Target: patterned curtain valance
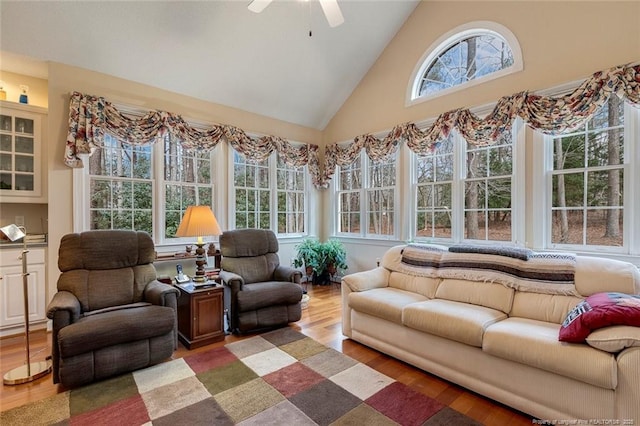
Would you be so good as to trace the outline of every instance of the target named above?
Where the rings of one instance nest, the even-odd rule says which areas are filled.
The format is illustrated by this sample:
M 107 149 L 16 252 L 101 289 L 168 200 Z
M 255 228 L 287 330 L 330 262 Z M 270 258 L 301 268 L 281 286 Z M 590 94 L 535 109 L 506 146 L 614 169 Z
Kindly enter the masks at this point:
M 595 73 L 570 94 L 558 97 L 541 96 L 525 92 L 503 97 L 498 101 L 491 114 L 484 118 L 480 118 L 467 109 L 459 109 L 442 113 L 428 129 L 420 130 L 414 123 L 407 123 L 394 127 L 385 138 L 379 139 L 369 134 L 357 136 L 349 146 L 329 145 L 326 150 L 322 179 L 330 180 L 335 171 L 336 165 L 350 164 L 364 148 L 370 159 L 375 162 L 382 161 L 397 151 L 399 142 L 404 139 L 409 149 L 420 156 L 432 152 L 439 142 L 447 137 L 454 128 L 472 145 L 489 145 L 494 143 L 500 134 L 510 130 L 515 118 L 520 117 L 531 127 L 546 134 L 557 134 L 583 126 L 609 98 L 613 93 L 640 108 L 640 65 L 634 66 L 620 66 Z M 327 182 L 323 181 L 323 187 L 329 186 Z
M 180 140 L 183 147 L 188 149 L 209 150 L 215 148 L 224 138 L 239 152 L 251 161 L 262 161 L 275 151 L 279 153 L 286 164 L 297 168 L 308 164 L 314 186 L 320 186 L 321 176 L 317 144 L 295 145 L 281 138 L 272 136 L 250 137 L 243 130 L 233 126 L 223 125 L 215 125 L 203 131 L 186 123 L 180 115 L 162 111 L 151 111 L 139 118 L 133 119 L 120 112 L 117 108 L 103 98 L 74 92 L 71 96 L 69 110 L 69 127 L 64 158 L 65 164 L 71 167 L 83 167 L 82 161 L 77 155 L 90 153 L 92 148 L 103 146 L 104 133 L 109 133 L 121 140 L 131 144 L 145 144 L 156 143 L 166 132 Z
M 101 146 L 105 131 L 132 144 L 154 143 L 166 132 L 179 139 L 186 149 L 212 149 L 224 138 L 239 152 L 251 161 L 262 161 L 275 151 L 281 155 L 286 164 L 296 167 L 307 165 L 314 185 L 318 189 L 327 188 L 337 166 L 344 166 L 352 163 L 364 148 L 373 162 L 383 161 L 394 155 L 403 140 L 411 151 L 419 155 L 429 154 L 454 128 L 470 143 L 476 145 L 492 145 L 499 135 L 510 130 L 515 118 L 520 117 L 532 128 L 546 134 L 556 134 L 580 127 L 614 94 L 640 107 L 640 65 L 615 67 L 595 73 L 570 94 L 558 97 L 544 96 L 523 92 L 501 98 L 487 118 L 480 118 L 467 109 L 459 109 L 442 113 L 432 125 L 421 131 L 413 122 L 396 125 L 385 137 L 380 139 L 368 134 L 357 136 L 350 144 L 331 144 L 326 147 L 324 163 L 320 165 L 318 145 L 309 144 L 299 146 L 275 136 L 249 137 L 242 129 L 227 125 L 216 125 L 206 130 L 199 130 L 189 125 L 178 115 L 161 111 L 152 111 L 137 119 L 129 118 L 103 98 L 73 92 L 70 103 L 69 126 L 64 163 L 71 167 L 83 167 L 78 154 L 89 153 L 92 147 Z

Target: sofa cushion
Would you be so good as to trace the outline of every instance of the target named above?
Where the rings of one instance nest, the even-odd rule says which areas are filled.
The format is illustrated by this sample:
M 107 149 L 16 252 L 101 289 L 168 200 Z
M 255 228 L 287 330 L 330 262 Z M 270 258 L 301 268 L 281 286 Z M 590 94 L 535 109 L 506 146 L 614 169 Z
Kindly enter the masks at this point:
M 579 297 L 562 295 L 554 295 L 519 291 L 515 293 L 511 313 L 510 311 L 509 316 L 514 317 L 526 318 L 559 324 L 563 322 L 568 312 L 572 310 L 575 306 L 583 300 Z
M 437 278 L 414 276 L 398 272 L 391 272 L 388 283 L 390 288 L 391 287 L 415 293 L 425 296 L 429 298 L 434 298 L 441 279 Z
M 357 311 L 388 320 L 398 324 L 402 324 L 402 311 L 404 307 L 410 304 L 427 300 L 427 298 L 419 294 L 393 288 L 388 287 L 375 289 L 364 292 L 358 292 L 350 293 L 348 297 L 348 303 L 351 308 Z
M 585 344 L 572 344 L 560 342 L 557 339 L 559 325 L 530 319 L 512 317 L 491 325 L 485 331 L 482 348 L 486 353 L 505 359 L 538 368 L 568 377 L 606 389 L 615 389 L 617 385 L 617 365 L 615 357 L 611 354 L 593 348 Z
M 615 325 L 627 325 L 640 327 L 640 295 L 632 295 L 615 292 L 593 294 L 578 304 L 567 316 L 559 332 L 559 341 L 579 343 L 584 342 L 587 336 L 594 330 L 604 327 Z
M 500 311 L 485 307 L 446 300 L 434 299 L 406 306 L 403 311 L 402 321 L 405 326 L 473 346 L 481 347 L 484 333 L 489 325 L 507 318 L 506 314 Z
M 581 256 L 578 256 L 576 260 L 575 279 L 576 288 L 582 297 L 586 297 L 599 292 L 611 291 L 632 294 L 640 294 L 640 270 L 632 263 L 605 258 Z
M 434 298 L 450 300 L 477 305 L 483 306 L 507 313 L 511 310 L 514 294 L 514 290 L 503 285 L 486 282 L 477 282 L 458 279 L 444 279 L 438 287 Z
M 301 301 L 302 297 L 302 288 L 298 284 L 290 282 L 269 281 L 242 285 L 242 290 L 237 293 L 238 310 L 241 312 L 253 311 L 264 307 L 281 304 L 286 305 L 295 304 Z
M 608 352 L 615 353 L 619 352 L 628 347 L 640 346 L 640 327 L 636 327 L 621 325 L 606 327 L 592 332 L 586 339 L 586 342 L 593 347 Z
M 169 333 L 173 331 L 176 319 L 174 308 L 151 305 L 141 307 L 127 308 L 84 317 L 72 324 L 61 329 L 58 335 L 58 345 L 61 357 L 65 358 L 115 345 L 147 339 Z

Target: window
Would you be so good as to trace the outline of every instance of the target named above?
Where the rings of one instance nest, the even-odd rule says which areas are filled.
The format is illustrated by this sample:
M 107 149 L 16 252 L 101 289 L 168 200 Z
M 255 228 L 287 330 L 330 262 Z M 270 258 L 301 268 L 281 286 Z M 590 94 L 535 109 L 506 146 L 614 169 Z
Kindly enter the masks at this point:
M 207 151 L 189 150 L 185 149 L 178 143 L 172 140 L 171 135 L 165 135 L 164 140 L 164 187 L 165 191 L 164 202 L 165 221 L 164 222 L 165 238 L 175 238 L 175 233 L 187 208 L 192 205 L 204 205 L 213 206 L 213 188 L 211 176 L 211 153 Z
M 440 143 L 433 154 L 425 156 L 416 156 L 415 160 L 416 180 L 416 238 L 437 238 L 452 239 L 452 197 L 454 177 L 454 145 L 452 132 L 448 138 Z
M 464 25 L 455 29 L 438 39 L 425 53 L 414 71 L 409 90 L 408 104 L 457 90 L 466 89 L 471 85 L 497 78 L 507 74 L 523 70 L 522 59 L 517 39 L 507 28 L 493 22 L 478 22 Z
M 415 209 L 412 240 L 441 240 L 445 242 L 457 242 L 468 240 L 515 242 L 519 240 L 524 231 L 514 228 L 513 220 L 516 210 L 523 211 L 520 206 L 521 200 L 514 196 L 517 178 L 514 172 L 515 159 L 512 133 L 505 133 L 491 146 L 478 146 L 467 143 L 459 134 L 452 132 L 447 139 L 440 141 L 433 153 L 421 156 L 413 154 L 412 177 Z M 513 132 L 517 133 L 520 126 L 514 126 Z M 524 176 L 524 169 L 519 172 Z
M 269 159 L 254 163 L 246 160 L 246 158 L 233 149 L 235 208 L 235 229 L 241 229 L 245 228 L 266 229 L 271 229 L 270 175 L 269 172 Z
M 89 158 L 90 218 L 90 229 L 133 229 L 146 231 L 153 235 L 153 181 L 152 146 L 137 146 L 121 142 L 110 135 L 105 134 L 103 147 L 97 148 Z
M 249 228 L 264 229 L 272 229 L 279 235 L 302 235 L 306 233 L 307 224 L 306 205 L 306 194 L 308 186 L 306 167 L 294 167 L 286 165 L 282 159 L 277 153 L 273 153 L 269 158 L 259 162 L 252 162 L 236 151 L 232 149 L 233 155 L 234 208 L 235 212 L 235 229 Z
M 338 214 L 338 232 L 342 233 L 357 234 L 361 234 L 361 203 L 360 203 L 362 184 L 362 162 L 360 157 L 349 165 L 339 167 L 338 182 L 338 189 L 337 194 L 339 207 Z
M 613 94 L 605 105 L 582 127 L 574 131 L 547 138 L 547 150 L 552 157 L 548 190 L 551 219 L 548 231 L 552 246 L 568 245 L 585 247 L 608 246 L 621 247 L 626 245 L 624 240 L 629 237 L 625 232 L 625 194 L 629 189 L 632 194 L 638 191 L 638 182 L 634 182 L 626 176 L 630 161 L 624 153 L 628 143 L 625 137 L 625 115 L 624 102 Z
M 77 230 L 94 229 L 130 229 L 146 231 L 153 237 L 156 244 L 169 242 L 173 240 L 183 214 L 189 205 L 204 204 L 213 207 L 214 182 L 211 177 L 212 163 L 212 151 L 187 150 L 168 134 L 158 144 L 136 145 L 124 142 L 109 134 L 105 134 L 103 146 L 96 149 L 86 160 L 90 167 L 77 170 L 76 183 L 79 204 L 78 215 L 81 219 L 76 224 Z
M 304 167 L 293 167 L 285 164 L 280 155 L 276 155 L 277 159 L 277 208 L 278 234 L 305 234 L 305 198 L 306 186 L 305 171 Z
M 474 240 L 512 241 L 512 178 L 513 162 L 511 133 L 501 135 L 494 145 L 483 147 L 466 144 L 466 171 L 464 200 L 465 224 L 465 239 Z
M 397 174 L 395 157 L 387 161 L 375 163 L 368 158 L 363 150 L 352 164 L 339 167 L 336 183 L 336 194 L 338 202 L 338 233 L 347 234 L 355 234 L 359 236 L 388 238 L 396 235 L 396 184 Z M 368 171 L 363 173 L 363 169 Z

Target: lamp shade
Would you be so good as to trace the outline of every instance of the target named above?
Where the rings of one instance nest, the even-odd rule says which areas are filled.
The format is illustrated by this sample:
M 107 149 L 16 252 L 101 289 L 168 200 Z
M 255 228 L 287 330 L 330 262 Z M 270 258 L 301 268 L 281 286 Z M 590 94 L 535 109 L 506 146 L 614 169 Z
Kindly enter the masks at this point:
M 205 205 L 199 206 L 189 206 L 183 217 L 176 234 L 179 237 L 192 237 L 213 236 L 220 235 L 222 232 L 215 216 L 210 207 Z
M 24 231 L 24 227 L 20 227 L 14 224 L 11 224 L 0 228 L 0 239 L 6 239 L 11 241 L 15 241 L 21 238 L 25 238 L 26 231 Z

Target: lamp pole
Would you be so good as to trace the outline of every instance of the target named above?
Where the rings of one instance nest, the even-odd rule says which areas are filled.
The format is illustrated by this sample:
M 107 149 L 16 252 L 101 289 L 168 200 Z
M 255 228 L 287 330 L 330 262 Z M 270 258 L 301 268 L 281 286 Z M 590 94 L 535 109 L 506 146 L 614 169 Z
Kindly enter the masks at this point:
M 0 229 L 4 236 L 13 241 L 23 238 L 23 248 L 20 258 L 22 262 L 22 276 L 23 288 L 24 314 L 26 349 L 26 365 L 15 368 L 6 373 L 3 378 L 4 385 L 15 385 L 33 381 L 50 373 L 52 369 L 50 361 L 46 361 L 31 363 L 30 358 L 29 304 L 28 269 L 27 255 L 28 251 L 26 237 L 26 230 L 24 226 L 10 225 Z

